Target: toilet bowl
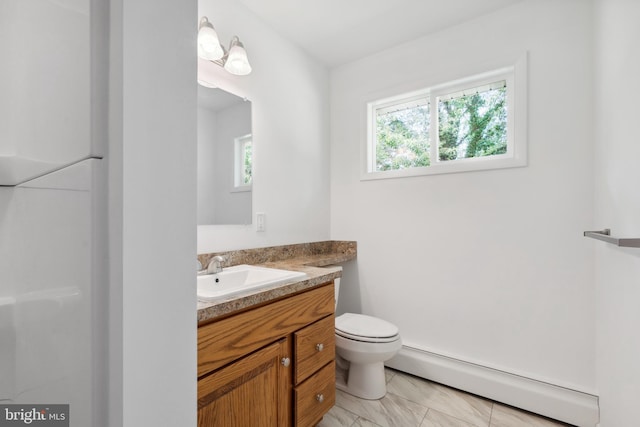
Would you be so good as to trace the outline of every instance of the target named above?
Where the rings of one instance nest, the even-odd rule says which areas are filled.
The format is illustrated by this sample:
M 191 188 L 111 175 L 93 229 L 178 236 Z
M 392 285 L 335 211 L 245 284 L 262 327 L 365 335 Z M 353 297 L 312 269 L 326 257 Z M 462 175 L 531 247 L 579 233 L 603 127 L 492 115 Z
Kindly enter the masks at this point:
M 384 397 L 386 393 L 386 385 L 384 369 L 384 362 L 392 358 L 401 348 L 401 339 L 396 326 L 386 321 L 370 316 L 352 313 L 346 313 L 335 318 L 335 340 L 338 370 L 339 374 L 336 380 L 337 388 L 360 398 L 375 400 Z M 340 376 L 340 370 L 347 372 Z

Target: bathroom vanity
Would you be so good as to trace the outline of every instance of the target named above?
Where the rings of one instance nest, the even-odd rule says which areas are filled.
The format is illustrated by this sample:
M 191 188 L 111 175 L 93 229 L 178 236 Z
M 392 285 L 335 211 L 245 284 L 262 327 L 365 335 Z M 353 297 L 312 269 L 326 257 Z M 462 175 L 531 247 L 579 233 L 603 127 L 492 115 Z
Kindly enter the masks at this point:
M 199 426 L 315 426 L 335 404 L 335 384 L 334 279 L 341 274 L 337 269 L 319 268 L 319 264 L 330 263 L 332 257 L 323 254 L 278 261 L 269 260 L 263 264 L 283 268 L 295 269 L 307 272 L 307 277 L 277 287 L 215 303 L 198 302 L 198 422 Z M 234 259 L 234 254 L 226 254 L 226 259 Z M 245 258 L 234 262 L 247 262 Z

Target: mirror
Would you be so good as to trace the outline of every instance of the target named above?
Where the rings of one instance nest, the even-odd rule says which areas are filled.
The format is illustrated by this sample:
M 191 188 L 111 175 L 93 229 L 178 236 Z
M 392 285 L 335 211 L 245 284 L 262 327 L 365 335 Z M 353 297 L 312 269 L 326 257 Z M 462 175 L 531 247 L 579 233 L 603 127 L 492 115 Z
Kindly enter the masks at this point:
M 219 88 L 210 88 L 198 85 L 198 113 L 197 122 L 198 160 L 197 164 L 198 186 L 198 198 L 197 225 L 252 224 L 252 179 L 253 161 L 252 150 L 253 146 L 252 131 L 251 102 Z

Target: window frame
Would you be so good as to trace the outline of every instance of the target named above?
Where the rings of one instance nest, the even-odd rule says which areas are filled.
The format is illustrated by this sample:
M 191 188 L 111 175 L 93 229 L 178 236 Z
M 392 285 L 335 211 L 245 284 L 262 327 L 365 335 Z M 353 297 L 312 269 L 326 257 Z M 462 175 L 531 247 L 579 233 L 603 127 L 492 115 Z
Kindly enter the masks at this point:
M 253 145 L 253 139 L 252 134 L 247 134 L 245 135 L 234 138 L 234 175 L 232 192 L 247 192 L 252 190 L 252 180 L 250 184 L 244 184 L 244 179 L 245 147 L 248 141 Z M 252 172 L 253 170 L 253 157 L 252 159 Z M 253 146 L 252 148 L 252 158 L 253 156 Z
M 364 153 L 361 180 L 371 180 L 420 176 L 519 167 L 527 166 L 527 66 L 526 55 L 522 55 L 514 64 L 487 72 L 413 91 L 391 96 L 366 103 L 366 136 L 363 149 Z M 505 79 L 507 87 L 507 150 L 506 154 L 441 161 L 438 155 L 439 140 L 438 135 L 438 97 L 494 83 Z M 426 97 L 429 104 L 430 123 L 429 144 L 431 164 L 427 166 L 383 171 L 376 171 L 376 115 L 378 110 L 422 98 Z

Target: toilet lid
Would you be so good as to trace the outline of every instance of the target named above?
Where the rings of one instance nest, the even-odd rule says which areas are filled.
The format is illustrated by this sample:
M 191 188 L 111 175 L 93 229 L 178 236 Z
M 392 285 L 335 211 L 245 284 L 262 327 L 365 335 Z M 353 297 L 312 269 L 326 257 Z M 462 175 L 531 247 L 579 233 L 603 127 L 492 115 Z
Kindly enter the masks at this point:
M 335 319 L 335 328 L 337 334 L 347 338 L 363 341 L 376 342 L 390 342 L 396 339 L 399 332 L 398 328 L 394 325 L 388 322 L 378 318 L 361 314 L 349 313 L 345 313 Z

